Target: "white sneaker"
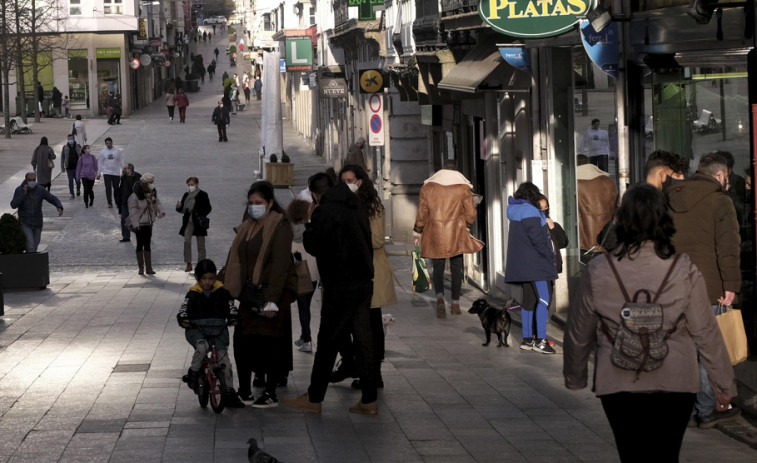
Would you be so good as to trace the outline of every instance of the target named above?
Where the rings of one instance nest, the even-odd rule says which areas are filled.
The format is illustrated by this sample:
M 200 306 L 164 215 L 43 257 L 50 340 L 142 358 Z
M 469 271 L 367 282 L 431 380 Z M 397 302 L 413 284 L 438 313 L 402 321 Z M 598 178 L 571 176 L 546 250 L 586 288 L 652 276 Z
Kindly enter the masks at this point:
M 313 350 L 312 346 L 312 342 L 306 342 L 297 349 L 301 352 L 312 352 Z

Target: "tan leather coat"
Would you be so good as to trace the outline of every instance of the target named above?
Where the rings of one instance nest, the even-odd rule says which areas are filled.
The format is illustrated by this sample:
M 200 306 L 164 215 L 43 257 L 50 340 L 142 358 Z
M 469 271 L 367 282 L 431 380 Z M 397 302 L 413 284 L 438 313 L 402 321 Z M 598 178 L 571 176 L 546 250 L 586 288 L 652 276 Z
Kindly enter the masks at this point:
M 414 230 L 422 235 L 421 246 L 421 255 L 425 258 L 448 258 L 458 255 L 479 252 L 485 244 L 470 235 L 469 228 L 473 223 L 477 214 L 473 199 L 472 191 L 469 184 L 458 184 L 444 185 L 434 182 L 428 182 L 421 188 L 418 212 L 416 218 Z
M 385 231 L 385 217 L 384 210 L 370 219 L 373 253 L 374 279 L 373 294 L 370 307 L 375 308 L 384 307 L 396 304 L 397 301 L 393 278 L 393 274 L 384 245 Z
M 580 249 L 587 250 L 599 245 L 597 241 L 597 236 L 605 225 L 612 220 L 617 202 L 618 194 L 615 183 L 607 174 L 590 164 L 580 166 L 577 175 L 579 225 L 579 243 Z M 581 170 L 588 170 L 588 172 L 581 172 Z

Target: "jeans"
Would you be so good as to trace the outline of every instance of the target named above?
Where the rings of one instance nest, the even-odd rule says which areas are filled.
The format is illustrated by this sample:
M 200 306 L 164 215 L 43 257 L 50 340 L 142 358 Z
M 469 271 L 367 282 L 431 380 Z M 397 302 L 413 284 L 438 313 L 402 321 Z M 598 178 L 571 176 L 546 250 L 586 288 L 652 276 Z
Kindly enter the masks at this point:
M 536 317 L 537 339 L 545 339 L 547 335 L 546 332 L 549 310 L 550 295 L 549 294 L 549 285 L 547 281 L 534 281 L 536 287 L 539 299 L 534 310 L 528 310 L 521 307 L 522 327 L 523 339 L 531 339 L 533 336 L 533 318 Z
M 111 207 L 113 203 L 113 199 L 115 199 L 116 204 L 121 204 L 120 191 L 120 176 L 116 175 L 103 174 L 105 186 L 107 203 Z
M 31 227 L 22 223 L 21 225 L 27 240 L 26 247 L 26 252 L 36 252 L 41 239 L 42 227 Z
M 451 274 L 451 301 L 457 301 L 460 299 L 463 273 L 463 254 L 449 258 Z M 432 283 L 435 287 L 435 291 L 437 295 L 444 293 L 444 278 L 443 280 L 446 259 L 442 258 L 440 259 L 431 259 L 433 268 Z
M 296 300 L 298 309 L 300 325 L 301 325 L 301 339 L 305 342 L 312 342 L 312 338 L 310 326 L 311 316 L 310 307 L 314 292 L 298 296 Z M 313 282 L 314 289 L 316 288 L 317 282 Z
M 90 179 L 82 178 L 81 180 L 83 185 L 84 193 L 83 197 L 85 205 L 90 205 L 93 203 L 94 195 L 93 190 L 94 184 L 94 180 Z
M 604 155 L 590 156 L 588 161 L 593 164 L 603 171 L 608 172 L 609 166 L 609 154 L 602 154 Z
M 711 385 L 706 371 L 700 358 L 698 362 L 699 372 L 699 380 L 700 386 L 699 391 L 696 395 L 696 400 L 693 413 L 701 417 L 707 416 L 714 412 L 716 408 L 716 397 Z M 712 305 L 713 313 L 717 313 L 718 305 Z
M 184 260 L 187 264 L 192 262 L 192 241 L 194 226 L 190 216 L 190 219 L 184 231 Z M 206 257 L 205 236 L 197 236 L 198 257 L 197 262 L 198 262 Z
M 79 194 L 81 190 L 81 181 L 76 179 L 76 169 L 67 169 L 66 172 L 68 177 L 68 181 L 70 196 L 73 197 L 74 195 L 74 184 L 76 184 L 76 190 Z
M 122 240 L 130 240 L 131 232 L 129 228 L 129 224 L 126 219 L 129 215 L 128 206 L 122 204 L 121 211 L 121 222 Z

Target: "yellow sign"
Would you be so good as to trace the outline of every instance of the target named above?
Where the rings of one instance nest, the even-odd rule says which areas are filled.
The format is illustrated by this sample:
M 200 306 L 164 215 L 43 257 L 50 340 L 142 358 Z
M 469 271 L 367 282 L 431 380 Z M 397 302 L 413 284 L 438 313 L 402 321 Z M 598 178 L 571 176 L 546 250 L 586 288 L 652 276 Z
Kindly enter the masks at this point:
M 147 18 L 140 18 L 139 20 L 138 37 L 139 40 L 147 40 L 148 38 L 147 27 Z
M 383 77 L 380 71 L 375 69 L 371 69 L 369 70 L 361 71 L 360 76 L 360 87 L 363 92 L 368 93 L 375 93 L 380 91 L 384 87 Z

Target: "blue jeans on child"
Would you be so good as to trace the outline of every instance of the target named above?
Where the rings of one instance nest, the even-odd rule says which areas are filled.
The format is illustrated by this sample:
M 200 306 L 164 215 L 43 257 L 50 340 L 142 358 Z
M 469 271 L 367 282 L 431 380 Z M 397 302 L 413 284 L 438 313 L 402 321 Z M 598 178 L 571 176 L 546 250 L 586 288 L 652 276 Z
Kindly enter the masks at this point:
M 539 299 L 534 310 L 528 310 L 521 307 L 522 329 L 523 339 L 531 339 L 533 336 L 533 318 L 536 317 L 537 339 L 545 339 L 547 335 L 546 331 L 549 312 L 549 306 L 550 298 L 548 281 L 544 280 L 534 282 Z

